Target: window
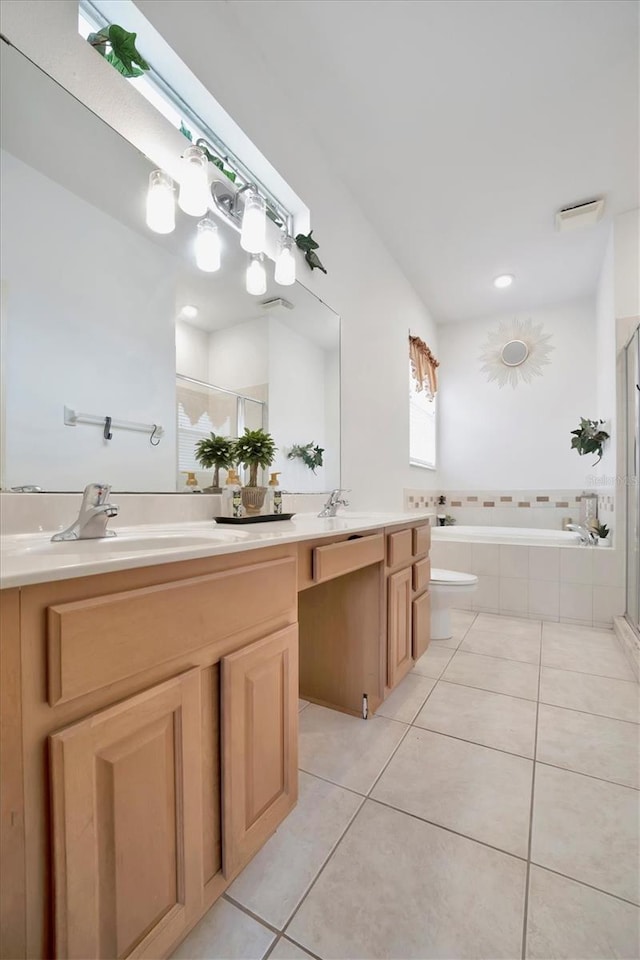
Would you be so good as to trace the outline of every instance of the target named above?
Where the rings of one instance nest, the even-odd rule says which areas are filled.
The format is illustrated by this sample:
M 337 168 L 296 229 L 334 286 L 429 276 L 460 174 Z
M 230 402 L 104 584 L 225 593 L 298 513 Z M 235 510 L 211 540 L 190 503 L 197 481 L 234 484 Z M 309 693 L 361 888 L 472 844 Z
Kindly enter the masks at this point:
M 426 389 L 418 390 L 419 385 L 414 375 L 410 363 L 409 368 L 410 400 L 410 464 L 416 466 L 432 469 L 436 469 L 436 395 L 430 395 Z

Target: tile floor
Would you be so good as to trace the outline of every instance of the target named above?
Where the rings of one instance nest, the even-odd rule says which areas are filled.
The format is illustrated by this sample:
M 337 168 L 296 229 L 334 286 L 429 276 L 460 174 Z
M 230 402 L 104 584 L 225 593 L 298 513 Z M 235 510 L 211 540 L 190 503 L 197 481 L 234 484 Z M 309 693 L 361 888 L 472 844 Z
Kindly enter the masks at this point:
M 297 808 L 173 955 L 192 960 L 294 960 L 311 957 L 323 960 L 507 958 L 631 960 L 640 956 L 639 820 L 640 721 L 637 684 L 612 632 L 455 610 L 453 639 L 435 643 L 373 718 L 366 722 L 301 701 L 300 726 L 300 799 Z

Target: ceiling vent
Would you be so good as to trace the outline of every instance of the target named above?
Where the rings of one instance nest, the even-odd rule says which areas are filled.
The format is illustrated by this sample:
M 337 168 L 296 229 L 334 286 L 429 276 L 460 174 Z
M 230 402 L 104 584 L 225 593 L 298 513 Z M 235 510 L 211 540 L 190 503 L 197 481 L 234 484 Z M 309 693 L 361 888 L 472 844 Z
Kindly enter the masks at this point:
M 288 300 L 281 297 L 264 300 L 261 302 L 261 306 L 264 310 L 268 310 L 280 308 L 284 308 L 290 310 L 294 310 L 294 305 Z
M 601 220 L 604 210 L 605 202 L 603 198 L 602 198 L 566 207 L 557 212 L 555 216 L 555 226 L 557 231 L 561 232 L 565 232 L 579 228 L 594 225 Z

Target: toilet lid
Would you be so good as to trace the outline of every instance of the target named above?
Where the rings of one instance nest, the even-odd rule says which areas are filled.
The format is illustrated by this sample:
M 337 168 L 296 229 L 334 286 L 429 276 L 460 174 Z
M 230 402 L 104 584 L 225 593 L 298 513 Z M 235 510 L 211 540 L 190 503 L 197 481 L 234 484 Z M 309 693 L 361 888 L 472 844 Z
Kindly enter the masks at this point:
M 431 570 L 431 581 L 435 583 L 469 585 L 477 583 L 478 579 L 475 575 L 469 573 L 436 568 Z

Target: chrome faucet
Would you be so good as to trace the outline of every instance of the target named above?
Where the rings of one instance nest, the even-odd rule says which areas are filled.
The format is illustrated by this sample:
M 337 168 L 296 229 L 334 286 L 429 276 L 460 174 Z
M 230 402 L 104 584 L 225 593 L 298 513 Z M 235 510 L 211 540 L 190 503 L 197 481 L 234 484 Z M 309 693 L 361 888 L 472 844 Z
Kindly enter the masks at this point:
M 566 529 L 578 533 L 581 545 L 586 545 L 595 546 L 598 541 L 598 534 L 594 531 L 583 525 L 570 523 L 566 525 Z
M 319 518 L 323 518 L 336 517 L 338 506 L 349 506 L 349 501 L 341 497 L 341 494 L 348 492 L 339 488 L 334 488 L 331 492 L 324 506 L 318 515 Z
M 94 539 L 117 536 L 115 531 L 108 531 L 106 527 L 108 520 L 118 515 L 119 507 L 109 501 L 111 486 L 107 484 L 97 483 L 91 483 L 85 487 L 81 506 L 77 519 L 66 529 L 52 536 L 51 541 L 70 541 L 82 539 Z

